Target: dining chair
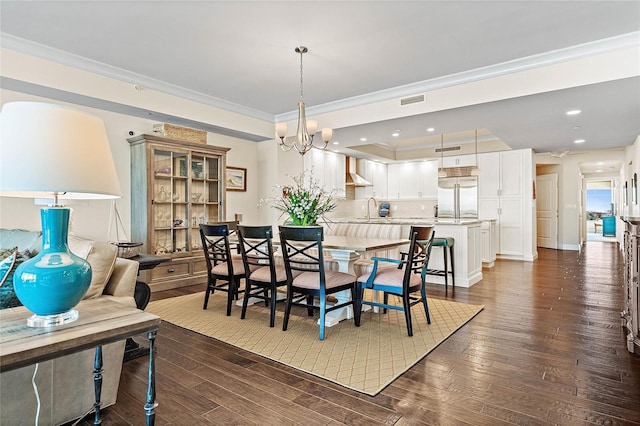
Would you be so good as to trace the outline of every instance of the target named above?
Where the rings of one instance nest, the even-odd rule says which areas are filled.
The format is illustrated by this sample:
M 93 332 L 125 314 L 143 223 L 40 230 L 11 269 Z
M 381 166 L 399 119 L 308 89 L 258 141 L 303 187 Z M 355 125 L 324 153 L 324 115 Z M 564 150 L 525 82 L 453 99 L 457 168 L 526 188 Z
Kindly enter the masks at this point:
M 210 294 L 213 294 L 216 290 L 227 292 L 227 310 L 226 315 L 230 317 L 233 300 L 237 300 L 241 291 L 239 285 L 241 279 L 246 277 L 245 270 L 241 255 L 233 255 L 229 239 L 230 235 L 235 234 L 237 227 L 237 222 L 222 222 L 214 224 L 200 224 L 199 229 L 205 258 L 207 266 L 207 286 L 205 294 L 203 309 L 207 309 Z M 217 282 L 222 280 L 222 284 Z
M 272 226 L 242 226 L 238 225 L 237 234 L 245 271 L 249 271 L 246 277 L 241 319 L 245 319 L 249 298 L 256 298 L 264 300 L 266 306 L 270 306 L 270 327 L 274 327 L 275 322 L 276 302 L 285 301 L 285 297 L 278 299 L 277 294 L 278 288 L 287 284 L 287 277 L 284 265 L 276 265 L 274 258 L 274 250 L 272 240 Z
M 283 326 L 283 331 L 287 330 L 291 309 L 293 305 L 306 307 L 309 316 L 313 316 L 314 309 L 319 309 L 320 313 L 319 326 L 319 339 L 324 341 L 325 333 L 325 315 L 334 310 L 350 306 L 354 308 L 354 321 L 356 326 L 360 326 L 360 306 L 356 297 L 356 276 L 354 275 L 333 270 L 326 270 L 322 246 L 323 232 L 323 227 L 297 227 L 279 226 L 282 253 L 287 277 L 287 293 Z M 351 290 L 351 296 L 348 301 L 327 306 L 325 296 L 346 290 Z M 317 307 L 313 302 L 316 296 L 319 300 Z
M 411 315 L 411 307 L 419 303 L 423 305 L 428 325 L 431 321 L 427 301 L 425 279 L 435 233 L 432 227 L 428 226 L 424 227 L 412 226 L 410 233 L 410 242 L 409 249 L 404 260 L 373 257 L 373 268 L 371 272 L 361 275 L 357 281 L 357 292 L 358 306 L 363 304 L 383 308 L 383 314 L 389 309 L 400 310 L 404 311 L 408 335 L 413 337 L 413 331 Z M 383 302 L 364 300 L 364 289 L 369 289 L 375 292 L 383 292 Z M 402 298 L 401 306 L 389 302 L 389 294 Z M 398 268 L 379 267 L 379 263 L 391 263 L 398 264 Z M 413 294 L 420 292 L 419 297 Z

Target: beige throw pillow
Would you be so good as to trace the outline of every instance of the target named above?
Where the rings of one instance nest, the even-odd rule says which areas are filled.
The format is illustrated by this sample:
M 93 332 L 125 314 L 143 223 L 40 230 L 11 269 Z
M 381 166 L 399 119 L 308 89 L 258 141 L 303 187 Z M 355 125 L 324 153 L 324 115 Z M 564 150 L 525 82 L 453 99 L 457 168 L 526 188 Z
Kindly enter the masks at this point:
M 70 250 L 79 257 L 82 257 L 88 261 L 92 269 L 92 277 L 89 289 L 83 299 L 89 299 L 101 296 L 112 274 L 117 256 L 117 246 L 106 242 L 93 241 L 84 239 L 74 236 L 69 236 L 68 242 Z

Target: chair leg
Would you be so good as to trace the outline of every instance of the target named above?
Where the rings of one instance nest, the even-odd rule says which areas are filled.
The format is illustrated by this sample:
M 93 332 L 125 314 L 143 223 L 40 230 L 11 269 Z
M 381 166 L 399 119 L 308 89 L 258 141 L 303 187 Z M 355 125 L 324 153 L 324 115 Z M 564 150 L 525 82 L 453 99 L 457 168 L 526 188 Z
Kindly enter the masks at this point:
M 354 302 L 354 322 L 356 327 L 360 326 L 362 306 L 362 293 L 361 295 L 362 288 L 362 284 L 358 283 L 356 286 L 351 289 L 352 299 Z
M 454 247 L 452 246 L 449 247 L 450 253 L 450 262 L 451 266 L 452 282 L 452 287 L 456 288 L 455 287 L 455 277 L 454 258 Z
M 427 322 L 429 325 L 431 323 L 429 309 L 428 310 L 428 305 L 426 293 L 426 288 L 424 284 L 421 289 L 421 293 L 423 305 L 425 311 Z
M 444 265 L 444 276 L 445 286 L 445 290 L 447 290 L 448 286 L 448 261 L 447 246 L 443 246 L 442 249 L 443 249 Z
M 412 326 L 411 313 L 411 308 L 409 294 L 403 294 L 402 298 L 403 300 L 404 311 L 408 334 L 410 337 L 413 336 Z
M 269 290 L 266 286 L 263 293 L 265 307 L 268 306 L 269 296 Z M 272 297 L 275 293 L 273 289 L 272 288 Z
M 207 287 L 204 300 L 203 309 L 207 309 L 208 305 L 209 297 L 214 291 L 216 280 L 212 280 L 214 281 L 211 283 L 207 283 Z
M 319 340 L 324 340 L 325 332 L 325 325 L 326 303 L 326 295 L 324 295 L 321 291 L 320 298 L 320 310 L 319 333 Z
M 228 290 L 227 295 L 228 293 L 227 302 L 227 310 L 226 315 L 229 316 L 231 315 L 231 311 L 232 305 L 236 291 L 236 284 L 234 279 L 232 278 L 231 277 L 228 283 Z
M 274 327 L 275 323 L 276 304 L 277 294 L 277 287 L 274 285 L 272 285 L 270 293 L 271 295 L 269 302 L 270 302 L 270 327 Z M 267 290 L 265 287 L 265 297 L 267 294 Z M 266 298 L 265 300 L 265 304 L 267 302 Z
M 308 316 L 313 316 L 313 309 L 314 297 L 312 296 L 307 296 L 307 299 L 306 299 L 308 307 L 307 309 L 308 313 Z
M 387 292 L 384 292 L 383 299 L 384 306 L 389 304 L 388 300 L 388 296 L 389 296 Z M 383 309 L 383 314 L 386 314 L 388 310 L 385 306 Z
M 285 311 L 283 321 L 283 331 L 286 331 L 288 326 L 288 322 L 291 309 L 293 295 L 293 291 L 289 286 L 287 289 L 287 294 L 285 304 Z
M 248 300 L 250 296 L 251 290 L 251 284 L 250 280 L 247 280 L 245 284 L 245 291 L 243 299 L 243 304 L 241 314 L 241 319 L 245 319 L 247 307 L 248 305 Z

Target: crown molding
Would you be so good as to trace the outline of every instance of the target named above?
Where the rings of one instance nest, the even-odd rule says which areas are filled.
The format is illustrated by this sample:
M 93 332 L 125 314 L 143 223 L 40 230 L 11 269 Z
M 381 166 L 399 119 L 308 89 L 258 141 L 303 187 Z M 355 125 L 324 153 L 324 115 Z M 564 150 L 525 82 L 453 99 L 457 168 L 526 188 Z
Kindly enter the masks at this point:
M 470 70 L 379 91 L 306 108 L 307 115 L 318 115 L 384 101 L 392 100 L 453 86 L 497 77 L 574 60 L 633 46 L 640 46 L 640 31 L 630 33 L 564 48 Z M 297 110 L 275 116 L 277 122 L 287 121 L 297 119 Z
M 96 61 L 77 55 L 47 46 L 2 32 L 0 32 L 0 45 L 5 48 L 37 57 L 121 81 L 130 82 L 137 85 L 178 97 L 265 121 L 274 122 L 274 115 L 217 98 L 159 80 Z
M 640 30 L 608 38 L 542 53 L 475 69 L 369 93 L 306 108 L 308 115 L 319 115 L 427 92 L 448 87 L 506 75 L 573 60 L 633 46 L 640 46 Z M 127 81 L 141 86 L 200 103 L 269 122 L 283 122 L 297 119 L 297 110 L 275 115 L 237 104 L 162 81 L 53 48 L 5 33 L 0 31 L 0 43 L 3 47 L 122 81 Z

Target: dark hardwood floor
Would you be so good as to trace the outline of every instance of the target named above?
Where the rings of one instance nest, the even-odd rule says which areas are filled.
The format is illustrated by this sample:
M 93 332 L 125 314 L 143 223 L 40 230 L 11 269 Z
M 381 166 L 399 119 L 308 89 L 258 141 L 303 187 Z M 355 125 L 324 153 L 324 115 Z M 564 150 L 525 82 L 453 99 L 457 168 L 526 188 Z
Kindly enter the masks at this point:
M 443 286 L 429 285 L 430 297 L 485 305 L 485 310 L 375 397 L 364 395 L 167 323 L 162 324 L 157 340 L 157 425 L 273 425 L 290 424 L 313 425 L 456 425 L 460 424 L 483 425 L 517 424 L 530 425 L 640 424 L 640 357 L 627 351 L 619 313 L 623 308 L 622 259 L 617 244 L 588 242 L 581 252 L 540 249 L 537 262 L 498 261 L 493 269 L 483 271 L 485 279 L 470 289 L 458 288 L 445 294 Z M 147 359 L 139 358 L 124 364 L 117 405 L 104 409 L 104 425 L 143 425 Z M 203 286 L 153 293 L 154 300 L 203 290 Z M 234 308 L 234 315 L 239 316 L 240 308 Z

